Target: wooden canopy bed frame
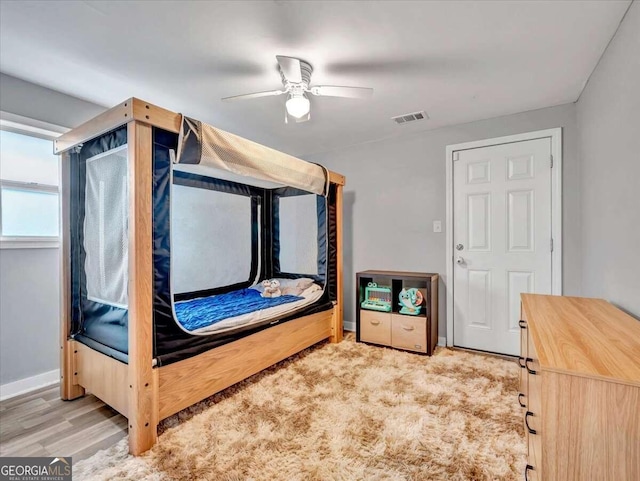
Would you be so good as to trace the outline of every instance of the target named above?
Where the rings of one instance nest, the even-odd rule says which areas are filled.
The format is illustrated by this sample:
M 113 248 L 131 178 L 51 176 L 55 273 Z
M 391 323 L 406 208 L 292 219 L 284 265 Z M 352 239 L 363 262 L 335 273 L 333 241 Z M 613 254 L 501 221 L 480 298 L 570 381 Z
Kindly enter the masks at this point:
M 90 392 L 128 418 L 129 436 L 129 452 L 134 455 L 142 454 L 157 442 L 157 424 L 163 419 L 240 381 L 320 341 L 341 342 L 343 334 L 342 215 L 342 197 L 345 177 L 329 171 L 329 180 L 335 189 L 336 218 L 337 280 L 336 298 L 331 309 L 302 317 L 268 328 L 186 359 L 162 366 L 154 366 L 152 231 L 152 128 L 156 127 L 174 133 L 180 132 L 182 115 L 132 97 L 60 137 L 54 141 L 54 152 L 61 155 L 61 222 L 62 226 L 61 267 L 62 286 L 60 343 L 61 361 L 61 399 L 72 400 Z M 71 338 L 70 215 L 70 151 L 75 147 L 125 124 L 127 129 L 129 189 L 128 326 L 128 365 Z

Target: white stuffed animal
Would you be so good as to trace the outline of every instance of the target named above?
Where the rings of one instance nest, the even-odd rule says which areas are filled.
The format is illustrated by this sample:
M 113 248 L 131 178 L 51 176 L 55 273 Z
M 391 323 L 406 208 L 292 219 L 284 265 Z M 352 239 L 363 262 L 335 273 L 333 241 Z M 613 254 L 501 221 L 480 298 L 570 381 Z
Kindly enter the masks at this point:
M 265 288 L 261 295 L 265 298 L 272 298 L 279 297 L 283 294 L 280 288 L 280 282 L 276 279 L 272 279 L 270 280 L 266 280 L 262 281 L 262 286 Z

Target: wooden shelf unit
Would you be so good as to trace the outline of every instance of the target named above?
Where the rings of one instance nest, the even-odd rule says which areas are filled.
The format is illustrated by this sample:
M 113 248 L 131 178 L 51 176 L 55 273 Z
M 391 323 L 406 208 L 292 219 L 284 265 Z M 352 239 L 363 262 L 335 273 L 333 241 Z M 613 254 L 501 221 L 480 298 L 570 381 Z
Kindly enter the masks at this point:
M 400 349 L 432 355 L 438 342 L 438 274 L 397 271 L 368 270 L 356 273 L 356 341 L 393 347 Z M 391 312 L 386 312 L 362 309 L 361 304 L 365 297 L 365 289 L 369 282 L 376 282 L 380 286 L 389 287 L 392 291 L 391 297 L 392 307 Z M 420 314 L 414 316 L 399 313 L 400 308 L 398 296 L 402 288 L 417 288 L 422 292 L 424 299 L 423 306 Z
M 528 453 L 525 479 L 552 481 L 616 481 L 640 479 L 640 322 L 602 299 L 522 294 L 520 378 L 520 393 L 518 397 L 524 419 Z

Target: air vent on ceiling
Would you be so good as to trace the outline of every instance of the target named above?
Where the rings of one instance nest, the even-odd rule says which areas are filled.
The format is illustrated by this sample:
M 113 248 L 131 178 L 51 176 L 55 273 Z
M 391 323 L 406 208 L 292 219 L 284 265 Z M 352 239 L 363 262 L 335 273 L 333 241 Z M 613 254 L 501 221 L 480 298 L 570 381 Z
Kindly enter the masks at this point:
M 392 120 L 398 124 L 402 124 L 410 122 L 427 119 L 429 118 L 425 111 L 418 111 L 420 112 L 415 112 L 392 117 Z

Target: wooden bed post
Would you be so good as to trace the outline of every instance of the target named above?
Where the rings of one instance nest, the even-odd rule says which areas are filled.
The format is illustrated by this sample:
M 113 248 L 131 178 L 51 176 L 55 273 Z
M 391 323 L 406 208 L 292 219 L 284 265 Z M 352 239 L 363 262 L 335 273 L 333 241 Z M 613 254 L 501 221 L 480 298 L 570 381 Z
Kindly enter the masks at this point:
M 77 382 L 76 369 L 76 355 L 73 342 L 68 339 L 71 332 L 71 309 L 70 242 L 70 152 L 64 152 L 60 158 L 60 220 L 61 230 L 60 253 L 60 277 L 61 281 L 60 290 L 61 299 L 60 305 L 60 397 L 64 400 L 71 400 L 83 396 L 85 391 Z
M 337 302 L 334 307 L 334 311 L 332 323 L 332 334 L 330 338 L 330 342 L 335 343 L 341 342 L 343 338 L 344 303 L 343 282 L 343 195 L 344 177 L 342 177 L 342 182 L 336 184 L 336 222 L 337 262 Z
M 135 121 L 130 121 L 127 128 L 129 187 L 129 276 L 128 297 L 129 301 L 128 326 L 129 349 L 128 356 L 128 400 L 129 452 L 134 455 L 139 455 L 153 446 L 157 439 L 158 407 L 158 377 L 152 366 L 153 356 L 152 298 L 153 294 L 152 239 L 152 129 L 149 125 Z

